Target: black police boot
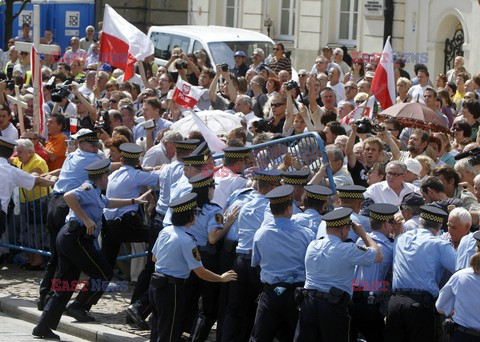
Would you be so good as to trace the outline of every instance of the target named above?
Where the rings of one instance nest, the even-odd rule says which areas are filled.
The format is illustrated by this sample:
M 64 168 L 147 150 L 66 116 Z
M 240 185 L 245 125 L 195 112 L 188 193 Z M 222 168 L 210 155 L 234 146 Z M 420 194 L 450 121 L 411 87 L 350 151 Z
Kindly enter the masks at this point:
M 51 329 L 47 327 L 41 327 L 37 325 L 33 330 L 32 333 L 33 336 L 38 337 L 43 339 L 54 340 L 60 340 L 60 337 L 54 333 L 53 333 Z
M 150 330 L 150 326 L 148 324 L 141 316 L 137 309 L 134 305 L 129 305 L 126 310 L 127 320 L 130 319 L 142 330 Z
M 82 322 L 91 322 L 95 321 L 95 318 L 89 315 L 88 315 L 87 311 L 80 306 L 74 302 L 67 306 L 66 310 L 66 314 L 76 319 L 77 321 Z

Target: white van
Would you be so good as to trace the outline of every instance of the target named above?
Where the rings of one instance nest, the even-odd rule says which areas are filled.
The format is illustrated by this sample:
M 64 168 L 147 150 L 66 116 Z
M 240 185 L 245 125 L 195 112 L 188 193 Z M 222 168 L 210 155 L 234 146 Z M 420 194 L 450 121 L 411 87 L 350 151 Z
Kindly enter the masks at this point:
M 188 54 L 200 49 L 204 49 L 207 53 L 212 65 L 227 63 L 232 69 L 235 64 L 233 56 L 236 51 L 244 51 L 247 55 L 247 64 L 251 63 L 250 57 L 255 48 L 261 48 L 265 51 L 265 56 L 269 56 L 272 52 L 274 41 L 267 36 L 263 34 L 249 30 L 218 26 L 151 26 L 148 32 L 148 37 L 152 40 L 155 50 L 155 63 L 159 65 L 163 65 L 167 63 L 171 56 L 171 51 L 176 47 L 181 47 L 184 52 Z

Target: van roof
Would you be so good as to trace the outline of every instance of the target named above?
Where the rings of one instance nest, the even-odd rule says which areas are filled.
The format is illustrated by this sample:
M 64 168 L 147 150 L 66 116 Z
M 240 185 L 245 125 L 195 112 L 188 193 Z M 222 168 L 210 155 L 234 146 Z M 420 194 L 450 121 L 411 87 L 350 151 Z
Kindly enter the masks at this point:
M 209 25 L 211 26 L 177 25 L 168 25 L 164 26 L 152 26 L 149 30 L 149 32 L 156 31 L 174 34 L 181 34 L 202 40 L 207 42 L 245 41 L 263 41 L 274 42 L 269 37 L 261 33 L 253 31 L 242 29 L 228 27 Z

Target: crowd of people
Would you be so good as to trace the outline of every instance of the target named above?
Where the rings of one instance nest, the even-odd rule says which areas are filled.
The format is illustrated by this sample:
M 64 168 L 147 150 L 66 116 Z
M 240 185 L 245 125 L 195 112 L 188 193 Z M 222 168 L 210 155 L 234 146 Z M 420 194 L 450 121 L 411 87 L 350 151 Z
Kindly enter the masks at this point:
M 28 25 L 21 36 L 11 39 L 0 63 L 0 169 L 7 180 L 0 185 L 1 232 L 11 232 L 15 204 L 26 208 L 19 230 L 26 247 L 47 249 L 52 253 L 46 264 L 39 254 L 29 254 L 25 269 L 45 269 L 37 308 L 43 312 L 33 336 L 58 339 L 54 331 L 64 311 L 82 323 L 95 320 L 88 312 L 96 304 L 113 277 L 121 244 L 148 243 L 147 263 L 142 266 L 126 313 L 127 323 L 151 330 L 151 341 L 206 341 L 216 321 L 216 341 L 356 341 L 440 341 L 448 335 L 451 341 L 478 341 L 480 337 L 480 301 L 476 295 L 480 286 L 480 235 L 478 231 L 480 212 L 480 74 L 469 75 L 461 55 L 447 74 L 431 75 L 424 64 L 416 64 L 411 78 L 400 55 L 395 59 L 396 103 L 419 102 L 433 110 L 452 134 L 404 126 L 394 118 L 373 122 L 368 119 L 346 123 L 342 119 L 369 98 L 378 59 L 352 59 L 346 49 L 325 46 L 312 64 L 298 70 L 298 80 L 293 80 L 292 64 L 283 43 L 276 43 L 270 56 L 261 49 L 234 52 L 235 66 L 212 65 L 205 51 L 187 52 L 175 46 L 166 65 L 156 66 L 151 55 L 131 79 L 123 82 L 123 71 L 98 61 L 101 24 L 87 27 L 85 38 L 72 37 L 70 48 L 60 57 L 42 57 L 42 76 L 47 120 L 45 137 L 33 131 L 33 97 L 29 53 L 15 51 L 15 41 L 29 41 Z M 241 119 L 241 125 L 218 137 L 224 141 L 223 158 L 214 158 L 203 133 L 195 130 L 183 135 L 171 126 L 194 111 L 219 110 Z M 173 92 L 178 77 L 202 91 L 195 108 L 188 110 L 175 103 Z M 81 271 L 91 279 L 71 302 L 74 292 L 51 287 L 58 280 L 77 285 Z M 18 85 L 26 105 L 22 132 L 18 106 L 7 99 Z M 308 132 L 317 132 L 325 144 L 326 161 L 314 140 L 294 136 Z M 46 30 L 43 44 L 55 44 L 51 31 Z M 14 187 L 20 187 L 19 201 L 11 200 Z M 43 227 L 33 236 L 27 226 Z M 270 142 L 267 148 L 255 149 L 255 145 Z

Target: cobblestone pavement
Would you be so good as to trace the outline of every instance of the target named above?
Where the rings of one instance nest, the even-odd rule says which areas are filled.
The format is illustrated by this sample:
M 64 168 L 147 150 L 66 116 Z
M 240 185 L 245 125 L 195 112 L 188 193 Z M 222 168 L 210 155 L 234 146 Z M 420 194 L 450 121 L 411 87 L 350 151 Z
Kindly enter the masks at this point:
M 129 333 L 138 335 L 147 339 L 149 338 L 149 331 L 142 331 L 125 324 L 125 309 L 129 304 L 134 286 L 129 284 L 128 291 L 105 293 L 97 305 L 93 306 L 90 312 L 95 318 L 97 322 L 103 325 Z M 0 264 L 0 294 L 7 295 L 29 301 L 36 302 L 38 297 L 39 283 L 43 275 L 43 271 L 26 271 L 13 264 L 9 264 L 2 266 Z M 216 341 L 213 337 L 214 333 L 210 333 L 212 337 L 207 340 L 210 342 Z

